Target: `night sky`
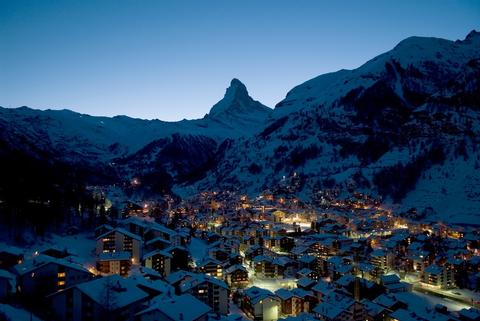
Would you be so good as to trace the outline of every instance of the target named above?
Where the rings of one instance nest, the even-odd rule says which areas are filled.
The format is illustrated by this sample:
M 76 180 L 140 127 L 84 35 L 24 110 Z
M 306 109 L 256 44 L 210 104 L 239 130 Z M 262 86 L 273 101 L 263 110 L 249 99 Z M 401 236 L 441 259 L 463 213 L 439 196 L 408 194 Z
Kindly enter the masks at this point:
M 244 82 L 254 98 L 271 107 L 281 100 L 292 87 L 325 72 L 355 68 L 377 55 L 390 49 L 403 39 L 410 36 L 431 36 L 455 40 L 462 39 L 473 29 L 480 30 L 480 1 L 276 1 L 134 1 L 106 0 L 96 1 L 0 0 L 0 105 L 6 107 L 29 106 L 33 108 L 67 109 L 94 115 L 114 115 L 123 114 L 140 118 L 172 120 L 200 118 L 222 97 L 231 79 L 235 77 Z

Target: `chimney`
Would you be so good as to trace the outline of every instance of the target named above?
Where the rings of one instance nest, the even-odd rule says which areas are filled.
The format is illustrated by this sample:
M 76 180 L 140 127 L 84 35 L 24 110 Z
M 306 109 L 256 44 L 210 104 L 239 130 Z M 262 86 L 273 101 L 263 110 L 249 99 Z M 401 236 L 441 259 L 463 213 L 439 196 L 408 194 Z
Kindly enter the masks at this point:
M 360 301 L 360 279 L 357 277 L 355 277 L 354 288 L 354 298 L 356 301 Z

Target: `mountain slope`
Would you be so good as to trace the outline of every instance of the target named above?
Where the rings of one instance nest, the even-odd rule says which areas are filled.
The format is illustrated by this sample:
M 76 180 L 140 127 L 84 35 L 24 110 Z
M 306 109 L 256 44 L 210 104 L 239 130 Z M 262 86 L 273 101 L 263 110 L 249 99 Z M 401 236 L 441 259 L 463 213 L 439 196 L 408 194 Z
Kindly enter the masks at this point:
M 452 41 L 436 38 L 412 37 L 400 42 L 396 47 L 353 70 L 344 70 L 319 76 L 292 89 L 273 111 L 250 97 L 244 85 L 234 78 L 223 97 L 203 119 L 175 122 L 149 121 L 120 116 L 111 118 L 83 115 L 68 111 L 38 111 L 27 108 L 11 109 L 0 108 L 0 158 L 8 160 L 7 164 L 14 165 L 17 153 L 27 166 L 34 168 L 34 160 L 40 160 L 43 168 L 53 168 L 60 163 L 65 176 L 82 177 L 93 176 L 99 184 L 130 181 L 133 177 L 139 178 L 149 193 L 162 193 L 171 189 L 183 196 L 206 189 L 234 189 L 254 194 L 266 189 L 284 189 L 289 177 L 295 177 L 295 185 L 289 189 L 304 199 L 314 198 L 318 190 L 328 188 L 372 192 L 382 197 L 391 205 L 406 210 L 414 206 L 420 212 L 429 207 L 429 219 L 466 222 L 480 213 L 480 83 L 480 33 L 473 31 L 464 40 Z
M 233 79 L 225 95 L 203 119 L 168 122 L 136 119 L 124 116 L 108 117 L 96 117 L 77 113 L 67 110 L 50 110 L 42 111 L 23 107 L 15 109 L 0 108 L 0 153 L 7 157 L 14 151 L 34 160 L 71 166 L 71 172 L 78 168 L 84 168 L 95 176 L 107 176 L 112 183 L 121 180 L 128 180 L 133 176 L 163 177 L 167 182 L 162 185 L 162 190 L 174 184 L 194 180 L 201 177 L 207 169 L 211 168 L 217 148 L 223 141 L 251 135 L 264 125 L 272 110 L 249 97 L 245 86 L 239 80 Z
M 234 138 L 251 135 L 253 130 L 263 125 L 271 113 L 271 109 L 254 100 L 249 96 L 245 86 L 235 78 L 228 89 L 224 98 L 217 103 L 203 119 L 168 122 L 157 120 L 144 120 L 131 118 L 126 116 L 106 117 L 98 117 L 81 114 L 66 110 L 50 110 L 42 111 L 23 107 L 14 109 L 6 108 L 0 108 L 0 123 L 5 133 L 24 137 L 28 141 L 33 141 L 47 149 L 55 150 L 62 153 L 64 158 L 70 153 L 73 158 L 77 157 L 92 161 L 101 160 L 107 160 L 114 157 L 124 156 L 137 151 L 152 141 L 175 134 L 198 135 L 209 137 L 219 141 L 229 138 Z
M 480 129 L 480 102 L 478 97 L 480 78 L 480 34 L 473 31 L 461 42 L 434 38 L 412 37 L 400 42 L 394 49 L 371 60 L 356 70 L 345 70 L 316 77 L 292 89 L 276 107 L 271 121 L 263 131 L 253 137 L 241 139 L 227 150 L 224 158 L 213 172 L 198 185 L 198 189 L 221 187 L 245 190 L 254 193 L 276 186 L 283 177 L 297 174 L 304 179 L 297 193 L 305 198 L 311 198 L 316 189 L 336 186 L 344 189 L 373 190 L 393 204 L 402 204 L 403 208 L 433 206 L 439 217 L 451 220 L 480 214 L 479 186 L 479 171 L 480 157 L 478 148 Z M 444 207 L 446 199 L 456 202 L 454 206 Z

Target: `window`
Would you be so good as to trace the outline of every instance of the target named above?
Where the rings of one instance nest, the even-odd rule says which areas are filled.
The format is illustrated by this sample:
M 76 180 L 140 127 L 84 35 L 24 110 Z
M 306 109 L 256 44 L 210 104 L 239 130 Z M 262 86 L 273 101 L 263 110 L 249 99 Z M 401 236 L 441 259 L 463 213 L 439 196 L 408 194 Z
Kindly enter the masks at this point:
M 57 274 L 58 278 L 64 278 L 66 275 L 66 273 L 64 272 L 60 272 Z

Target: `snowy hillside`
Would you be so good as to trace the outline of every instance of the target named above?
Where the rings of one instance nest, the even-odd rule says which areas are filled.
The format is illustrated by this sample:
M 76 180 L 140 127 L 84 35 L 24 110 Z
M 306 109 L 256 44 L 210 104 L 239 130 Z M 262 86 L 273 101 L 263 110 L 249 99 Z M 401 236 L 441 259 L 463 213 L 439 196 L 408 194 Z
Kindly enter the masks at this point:
M 107 117 L 96 117 L 65 110 L 50 110 L 42 111 L 23 107 L 15 109 L 0 108 L 0 123 L 8 140 L 8 134 L 24 135 L 26 139 L 33 140 L 40 144 L 44 143 L 46 148 L 51 148 L 68 153 L 73 151 L 87 157 L 91 156 L 103 159 L 127 154 L 135 152 L 154 140 L 166 137 L 173 134 L 200 135 L 210 137 L 218 141 L 252 134 L 252 129 L 258 127 L 253 125 L 262 125 L 273 110 L 255 101 L 249 96 L 245 86 L 238 80 L 234 79 L 224 98 L 216 104 L 205 118 L 194 120 L 184 120 L 176 122 L 166 122 L 158 120 L 148 120 L 136 119 L 125 116 Z
M 225 97 L 214 106 L 211 112 L 201 119 L 172 122 L 136 119 L 125 116 L 107 117 L 97 117 L 76 113 L 69 110 L 50 110 L 42 111 L 24 107 L 14 109 L 0 108 L 0 159 L 6 171 L 13 164 L 24 164 L 37 172 L 40 167 L 45 173 L 45 168 L 60 165 L 75 176 L 85 178 L 102 176 L 104 182 L 114 183 L 119 181 L 127 181 L 136 176 L 155 181 L 162 180 L 162 190 L 174 183 L 191 181 L 200 178 L 215 164 L 217 148 L 225 141 L 250 136 L 263 127 L 273 110 L 249 97 L 245 85 L 235 78 L 226 92 Z M 31 166 L 36 161 L 41 162 L 42 166 Z M 17 174 L 5 172 L 13 177 Z
M 270 122 L 264 130 L 253 137 L 241 139 L 229 148 L 214 173 L 197 185 L 199 189 L 221 186 L 248 191 L 252 194 L 274 186 L 284 177 L 296 173 L 305 179 L 299 195 L 309 199 L 315 189 L 335 186 L 378 193 L 392 203 L 401 203 L 403 208 L 417 207 L 419 211 L 431 205 L 436 212 L 435 216 L 450 221 L 480 214 L 478 171 L 480 167 L 480 152 L 477 147 L 480 133 L 480 33 L 473 31 L 461 42 L 434 38 L 412 37 L 401 42 L 392 50 L 373 59 L 355 70 L 343 70 L 314 78 L 292 89 L 276 107 Z
M 9 109 L 0 108 L 0 152 L 8 165 L 17 162 L 17 157 L 9 157 L 19 152 L 44 161 L 43 168 L 55 161 L 67 163 L 66 171 L 75 171 L 79 164 L 89 164 L 87 171 L 125 182 L 137 177 L 152 193 L 173 190 L 184 197 L 200 190 L 235 189 L 253 194 L 283 184 L 283 177 L 298 177 L 297 196 L 308 200 L 317 189 L 336 187 L 346 190 L 359 190 L 378 194 L 394 206 L 407 210 L 413 207 L 420 212 L 429 207 L 428 218 L 461 221 L 480 214 L 480 151 L 478 147 L 480 132 L 480 33 L 473 31 L 463 40 L 453 41 L 435 38 L 413 37 L 401 41 L 396 47 L 353 70 L 344 70 L 319 76 L 296 87 L 272 110 L 251 98 L 244 84 L 233 78 L 224 96 L 203 119 L 174 122 L 134 119 L 124 116 L 110 118 L 89 116 L 67 111 L 40 111 L 27 108 Z M 31 161 L 21 160 L 31 168 Z

